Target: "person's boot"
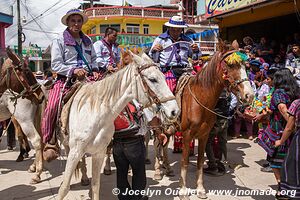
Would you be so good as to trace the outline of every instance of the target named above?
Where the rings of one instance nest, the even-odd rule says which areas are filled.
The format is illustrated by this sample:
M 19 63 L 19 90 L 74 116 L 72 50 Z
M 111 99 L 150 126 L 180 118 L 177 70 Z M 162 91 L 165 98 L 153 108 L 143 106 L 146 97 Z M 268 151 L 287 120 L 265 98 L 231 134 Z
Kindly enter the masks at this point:
M 219 176 L 218 172 L 218 168 L 216 163 L 208 162 L 207 165 L 208 163 L 208 167 L 203 169 L 203 172 L 207 174 L 209 174 L 215 176 Z

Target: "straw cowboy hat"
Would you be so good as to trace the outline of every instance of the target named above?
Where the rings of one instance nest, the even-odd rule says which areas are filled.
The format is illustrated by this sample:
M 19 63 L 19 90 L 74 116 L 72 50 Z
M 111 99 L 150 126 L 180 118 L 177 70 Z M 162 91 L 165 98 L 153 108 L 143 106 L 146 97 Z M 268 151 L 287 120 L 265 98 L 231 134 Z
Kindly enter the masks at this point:
M 35 74 L 36 78 L 38 75 L 39 77 L 42 76 L 43 78 L 44 73 L 41 71 L 37 71 Z
M 169 21 L 164 24 L 165 26 L 177 28 L 184 28 L 188 27 L 188 26 L 184 20 L 183 20 L 181 16 L 173 16 Z
M 88 17 L 84 14 L 82 10 L 78 9 L 72 9 L 68 11 L 61 19 L 62 24 L 63 24 L 67 26 L 68 26 L 67 24 L 67 20 L 69 16 L 74 15 L 78 15 L 82 16 L 83 22 L 84 25 L 88 20 Z

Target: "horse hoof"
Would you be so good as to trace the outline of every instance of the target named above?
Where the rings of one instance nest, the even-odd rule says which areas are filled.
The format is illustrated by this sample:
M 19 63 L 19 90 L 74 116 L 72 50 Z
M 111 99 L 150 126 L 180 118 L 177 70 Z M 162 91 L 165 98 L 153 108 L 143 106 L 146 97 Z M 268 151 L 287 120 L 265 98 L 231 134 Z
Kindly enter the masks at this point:
M 166 172 L 166 176 L 170 177 L 174 177 L 175 175 L 173 170 L 170 170 Z
M 16 162 L 20 162 L 24 160 L 24 157 L 20 155 L 19 155 L 17 159 L 16 158 Z
M 163 178 L 161 174 L 155 174 L 154 176 L 154 180 L 162 180 L 162 178 Z
M 41 180 L 42 179 L 38 176 L 37 176 L 33 178 L 32 177 L 30 184 L 36 184 L 40 182 Z
M 90 183 L 89 179 L 81 179 L 81 185 L 84 186 L 88 186 Z
M 146 159 L 145 162 L 145 164 L 149 165 L 150 163 L 151 165 L 151 160 L 150 159 Z
M 179 195 L 179 199 L 182 200 L 190 200 L 189 196 L 185 195 Z
M 198 192 L 197 195 L 198 198 L 203 199 L 207 199 L 207 196 L 205 192 Z
M 111 170 L 104 169 L 104 175 L 111 175 L 112 174 Z
M 28 170 L 29 173 L 34 173 L 36 170 L 35 166 L 31 165 Z

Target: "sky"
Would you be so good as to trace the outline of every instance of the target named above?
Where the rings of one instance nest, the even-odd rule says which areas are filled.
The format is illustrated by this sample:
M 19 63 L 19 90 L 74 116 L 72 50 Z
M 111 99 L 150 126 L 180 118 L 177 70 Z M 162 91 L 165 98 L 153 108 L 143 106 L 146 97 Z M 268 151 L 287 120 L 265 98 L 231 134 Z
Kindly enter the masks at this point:
M 70 9 L 79 7 L 82 0 L 21 0 L 21 18 L 25 17 L 27 22 L 22 24 L 23 29 L 26 39 L 23 45 L 28 47 L 29 43 L 36 44 L 41 47 L 46 47 L 51 44 L 52 40 L 60 34 L 66 27 L 60 23 L 61 17 Z M 17 6 L 16 0 L 0 0 L 0 12 L 9 13 L 10 11 L 10 6 L 13 6 L 13 13 L 14 17 L 12 25 L 6 29 L 6 45 L 11 45 L 9 46 L 17 45 Z M 146 6 L 160 4 L 166 5 L 170 3 L 170 0 L 127 0 L 127 2 L 133 5 L 139 5 Z M 121 5 L 123 0 L 99 0 L 103 3 L 108 3 L 116 5 Z

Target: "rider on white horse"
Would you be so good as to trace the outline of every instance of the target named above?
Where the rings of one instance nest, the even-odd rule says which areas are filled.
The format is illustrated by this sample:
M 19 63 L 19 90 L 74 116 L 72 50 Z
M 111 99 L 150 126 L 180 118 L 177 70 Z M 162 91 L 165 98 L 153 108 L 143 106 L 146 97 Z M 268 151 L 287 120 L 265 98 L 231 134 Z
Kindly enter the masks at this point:
M 87 74 L 92 75 L 97 79 L 97 74 L 98 68 L 96 62 L 96 54 L 91 39 L 81 31 L 82 25 L 87 22 L 88 18 L 80 9 L 71 9 L 62 17 L 61 22 L 68 27 L 59 38 L 53 41 L 51 51 L 51 69 L 57 73 L 57 79 L 49 92 L 48 103 L 42 121 L 42 127 L 43 143 L 52 143 L 53 134 L 56 123 L 58 110 L 60 103 L 60 99 L 67 93 L 69 86 L 64 85 L 69 77 L 76 77 L 81 81 Z M 45 150 L 49 151 L 48 157 L 44 158 L 49 161 L 56 158 L 58 150 L 53 143 L 47 150 L 47 144 Z

